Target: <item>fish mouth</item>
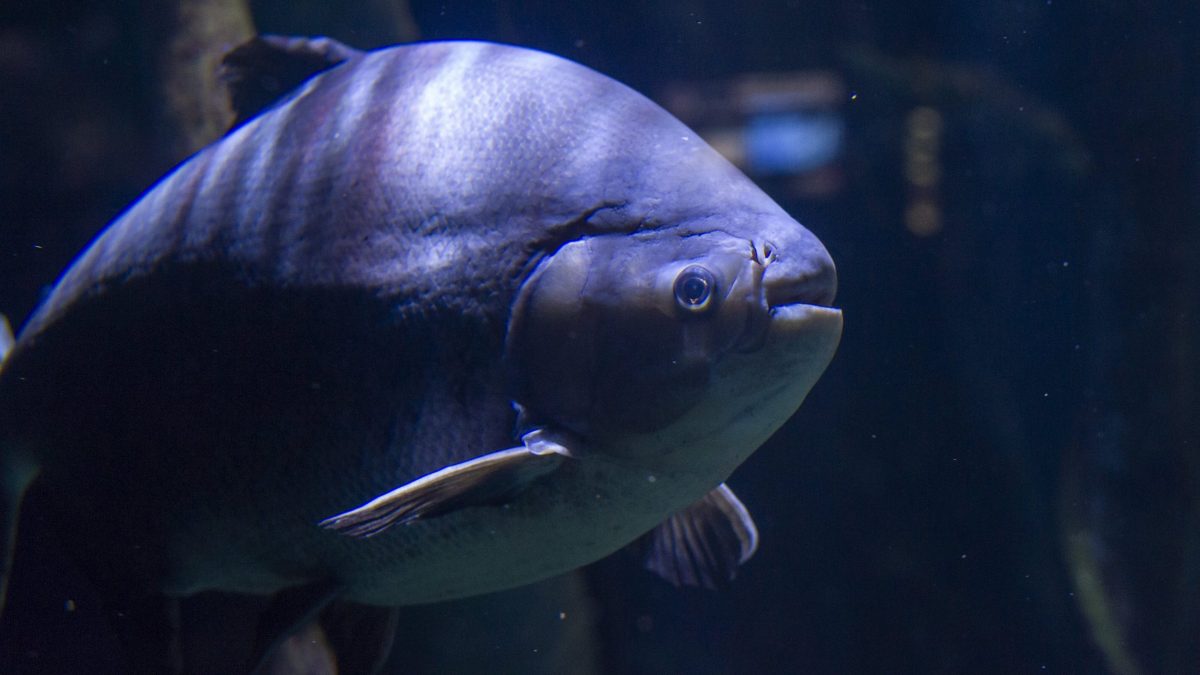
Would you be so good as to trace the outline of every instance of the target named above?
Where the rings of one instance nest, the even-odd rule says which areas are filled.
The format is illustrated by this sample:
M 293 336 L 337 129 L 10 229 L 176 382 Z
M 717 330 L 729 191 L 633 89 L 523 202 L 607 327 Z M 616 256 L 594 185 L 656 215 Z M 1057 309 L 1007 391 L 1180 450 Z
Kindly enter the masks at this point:
M 832 306 L 836 294 L 837 276 L 831 258 L 820 256 L 799 274 L 787 274 L 796 270 L 779 269 L 782 265 L 769 266 L 765 269 L 761 284 L 761 304 L 749 319 L 746 334 L 750 338 L 743 343 L 739 351 L 748 352 L 760 349 L 768 342 L 787 336 L 795 336 L 815 330 L 822 333 L 831 333 L 840 337 L 842 325 L 842 310 Z
M 841 325 L 841 310 L 833 307 L 837 289 L 837 273 L 832 259 L 819 243 L 813 243 L 815 251 L 796 262 L 788 261 L 778 261 L 766 266 L 762 282 L 764 298 L 769 318 L 768 332 L 791 331 L 799 324 L 812 323 L 823 325 L 836 323 L 839 334 Z
M 842 329 L 842 310 L 837 308 L 800 302 L 795 302 L 766 307 L 751 313 L 748 317 L 744 338 L 734 351 L 745 354 L 760 351 L 770 343 L 803 341 L 805 337 L 814 337 L 818 334 L 834 335 L 838 340 Z
M 791 256 L 781 255 L 783 250 L 771 244 L 758 269 L 759 303 L 748 319 L 746 337 L 738 350 L 744 352 L 754 351 L 784 335 L 807 332 L 811 327 L 840 337 L 842 317 L 841 310 L 833 306 L 838 284 L 836 266 L 823 246 L 810 234 L 789 247 L 798 252 Z

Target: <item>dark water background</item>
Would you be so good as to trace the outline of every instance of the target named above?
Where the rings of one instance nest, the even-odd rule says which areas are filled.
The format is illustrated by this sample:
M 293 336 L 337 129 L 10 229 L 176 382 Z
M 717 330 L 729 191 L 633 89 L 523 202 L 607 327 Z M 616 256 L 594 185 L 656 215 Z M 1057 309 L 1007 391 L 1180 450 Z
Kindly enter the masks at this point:
M 803 104 L 801 132 L 825 129 L 835 151 L 794 170 L 765 167 L 753 176 L 827 244 L 839 266 L 846 329 L 839 355 L 797 416 L 729 481 L 757 519 L 763 544 L 731 589 L 718 593 L 672 589 L 619 554 L 556 586 L 413 611 L 405 618 L 394 664 L 408 672 L 807 672 L 1200 673 L 1200 426 L 1197 398 L 1200 321 L 1200 6 L 1193 2 L 848 2 L 844 0 L 678 1 L 293 2 L 263 0 L 249 4 L 261 32 L 331 35 L 361 48 L 414 39 L 482 38 L 535 47 L 580 61 L 668 104 L 681 92 L 723 91 L 764 73 L 797 77 L 800 90 L 824 92 Z M 0 5 L 0 311 L 19 322 L 76 252 L 111 218 L 189 152 L 177 116 L 164 105 L 163 81 L 179 3 L 50 1 Z M 120 672 L 116 641 L 86 584 L 59 552 L 66 543 L 42 533 L 22 542 L 8 616 L 0 626 L 0 662 L 15 672 Z M 676 109 L 695 128 L 755 129 L 755 109 L 733 116 Z

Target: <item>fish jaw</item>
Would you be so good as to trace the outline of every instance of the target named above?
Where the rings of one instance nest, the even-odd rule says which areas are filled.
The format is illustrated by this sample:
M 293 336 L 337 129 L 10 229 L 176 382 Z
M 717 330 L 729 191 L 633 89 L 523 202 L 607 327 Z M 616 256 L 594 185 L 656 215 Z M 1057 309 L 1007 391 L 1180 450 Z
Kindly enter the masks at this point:
M 714 365 L 707 397 L 668 427 L 650 434 L 607 439 L 598 448 L 606 454 L 630 459 L 654 470 L 693 476 L 696 482 L 694 489 L 709 489 L 723 481 L 796 412 L 833 358 L 843 330 L 843 315 L 840 309 L 794 302 L 770 308 L 770 319 L 763 342 L 752 351 L 728 354 Z

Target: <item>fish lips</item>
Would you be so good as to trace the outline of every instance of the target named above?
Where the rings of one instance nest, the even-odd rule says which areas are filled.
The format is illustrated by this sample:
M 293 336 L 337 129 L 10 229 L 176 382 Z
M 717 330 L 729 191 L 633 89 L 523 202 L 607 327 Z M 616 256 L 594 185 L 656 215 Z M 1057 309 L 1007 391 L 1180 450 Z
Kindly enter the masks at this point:
M 816 339 L 827 341 L 832 340 L 835 346 L 840 337 L 843 326 L 843 315 L 840 309 L 824 306 L 799 303 L 774 306 L 769 310 L 770 320 L 764 336 L 764 345 L 769 342 Z

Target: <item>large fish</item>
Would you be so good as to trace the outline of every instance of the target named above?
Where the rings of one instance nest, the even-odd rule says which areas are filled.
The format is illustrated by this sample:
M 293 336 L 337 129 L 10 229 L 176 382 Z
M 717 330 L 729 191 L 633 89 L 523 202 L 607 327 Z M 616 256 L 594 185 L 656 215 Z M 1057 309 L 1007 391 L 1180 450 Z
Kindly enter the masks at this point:
M 0 512 L 5 523 L 2 579 L 9 577 L 21 496 L 36 482 L 90 575 L 109 593 L 186 596 L 207 590 L 303 596 L 309 616 L 335 598 L 381 607 L 437 601 L 522 585 L 593 561 L 639 539 L 649 567 L 675 583 L 713 585 L 729 577 L 758 545 L 754 523 L 723 480 L 794 413 L 833 355 L 842 328 L 833 263 L 821 243 L 683 124 L 626 86 L 570 61 L 528 49 L 476 42 L 441 42 L 359 52 L 331 42 L 271 38 L 254 42 L 229 57 L 245 124 L 182 164 L 112 223 L 71 265 L 7 351 L 0 374 Z M 259 62 L 278 73 L 319 71 L 261 114 L 250 116 L 266 89 L 289 77 L 254 72 Z

